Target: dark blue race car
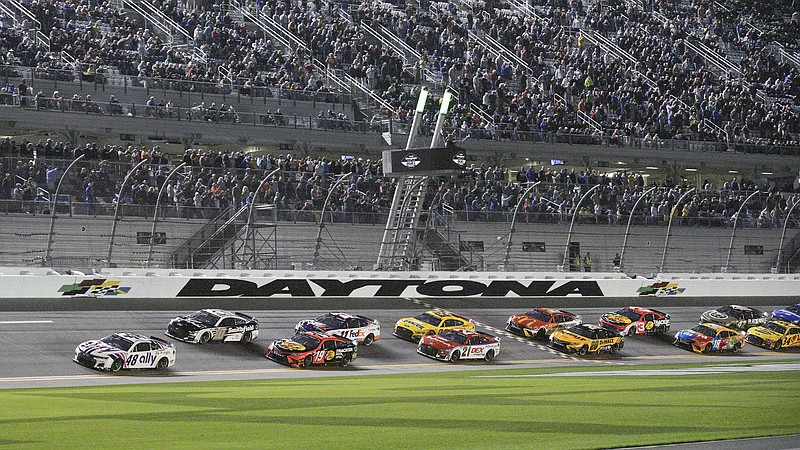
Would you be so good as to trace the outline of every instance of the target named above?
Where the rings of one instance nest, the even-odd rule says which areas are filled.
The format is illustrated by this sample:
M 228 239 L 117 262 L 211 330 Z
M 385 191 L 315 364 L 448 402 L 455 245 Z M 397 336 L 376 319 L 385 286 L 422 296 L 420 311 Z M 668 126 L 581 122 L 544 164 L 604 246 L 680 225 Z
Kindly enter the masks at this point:
M 772 316 L 773 320 L 781 320 L 797 324 L 800 324 L 800 303 L 784 308 L 778 309 L 772 312 Z

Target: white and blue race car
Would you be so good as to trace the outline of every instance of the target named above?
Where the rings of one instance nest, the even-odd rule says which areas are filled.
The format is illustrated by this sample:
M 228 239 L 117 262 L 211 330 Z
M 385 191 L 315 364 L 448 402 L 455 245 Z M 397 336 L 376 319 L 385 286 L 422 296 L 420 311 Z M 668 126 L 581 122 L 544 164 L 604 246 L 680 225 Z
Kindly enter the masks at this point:
M 244 313 L 234 312 L 218 309 L 204 309 L 194 313 L 172 319 L 165 334 L 170 337 L 186 342 L 204 344 L 212 341 L 235 342 L 249 342 L 257 338 L 259 334 L 259 323 L 257 319 Z
M 800 324 L 800 303 L 783 308 L 779 309 L 773 311 L 772 316 L 772 320 L 780 320 L 788 322 L 795 324 Z
M 176 351 L 174 345 L 157 337 L 149 337 L 132 333 L 116 333 L 97 340 L 90 340 L 79 344 L 75 351 L 73 361 L 90 368 L 115 372 L 121 369 L 150 369 L 163 370 L 175 364 Z
M 331 312 L 310 320 L 304 320 L 298 323 L 295 329 L 297 332 L 310 331 L 314 331 L 346 338 L 367 346 L 371 345 L 374 341 L 380 339 L 380 325 L 379 321 L 360 315 L 354 315 L 338 312 Z

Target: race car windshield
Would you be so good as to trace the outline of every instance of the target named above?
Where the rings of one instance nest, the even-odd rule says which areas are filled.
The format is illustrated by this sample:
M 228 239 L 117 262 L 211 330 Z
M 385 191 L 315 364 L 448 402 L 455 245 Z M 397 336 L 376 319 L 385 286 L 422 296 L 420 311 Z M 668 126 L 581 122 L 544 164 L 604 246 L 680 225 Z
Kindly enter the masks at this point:
M 693 331 L 700 334 L 708 336 L 716 336 L 716 331 L 706 326 L 700 325 L 698 325 L 691 329 Z
M 204 311 L 199 311 L 187 316 L 191 319 L 201 323 L 208 326 L 215 326 L 219 318 L 216 316 Z
M 550 319 L 551 315 L 547 313 L 537 310 L 533 309 L 535 310 L 527 311 L 526 315 L 534 319 L 535 319 L 546 322 Z
M 616 312 L 616 314 L 623 316 L 633 321 L 638 321 L 640 317 L 640 314 L 634 311 L 627 308 L 624 308 Z
M 463 334 L 448 330 L 441 333 L 440 334 L 441 337 L 447 340 L 455 342 L 459 344 L 464 344 L 467 338 Z
M 786 308 L 787 310 L 795 313 L 800 314 L 800 304 L 797 304 L 790 306 L 787 308 Z
M 414 318 L 416 319 L 430 325 L 438 326 L 440 324 L 441 320 L 440 318 L 432 315 L 428 313 L 423 313 L 419 315 Z
M 111 335 L 101 339 L 101 341 L 115 348 L 126 351 L 130 349 L 133 344 L 133 342 L 120 336 L 116 335 Z
M 717 311 L 728 315 L 732 317 L 738 318 L 742 316 L 742 311 L 731 306 L 724 306 L 720 308 Z
M 326 315 L 318 317 L 315 321 L 319 322 L 325 325 L 330 328 L 334 329 L 338 329 L 347 328 L 345 321 L 338 317 L 330 314 L 326 314 Z
M 320 340 L 311 336 L 301 333 L 297 333 L 291 340 L 302 345 L 307 349 L 314 349 L 318 347 L 320 343 Z
M 772 322 L 769 323 L 763 326 L 768 329 L 776 332 L 780 334 L 785 334 L 786 332 L 786 328 L 776 323 Z

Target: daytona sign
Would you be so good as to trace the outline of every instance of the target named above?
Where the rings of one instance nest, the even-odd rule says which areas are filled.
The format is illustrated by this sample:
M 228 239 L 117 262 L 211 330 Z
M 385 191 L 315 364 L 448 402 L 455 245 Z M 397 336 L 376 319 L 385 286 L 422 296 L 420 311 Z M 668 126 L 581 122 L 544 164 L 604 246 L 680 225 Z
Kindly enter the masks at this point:
M 510 296 L 527 297 L 605 296 L 597 281 L 589 280 L 538 280 L 522 282 L 511 280 L 492 280 L 487 282 L 471 280 L 376 279 L 365 279 L 344 281 L 333 279 L 276 279 L 260 285 L 255 282 L 238 279 L 221 278 L 217 279 L 198 278 L 188 280 L 176 297 L 271 297 L 277 295 L 295 297 L 361 297 L 365 296 L 388 297 L 408 296 L 427 297 L 506 297 Z

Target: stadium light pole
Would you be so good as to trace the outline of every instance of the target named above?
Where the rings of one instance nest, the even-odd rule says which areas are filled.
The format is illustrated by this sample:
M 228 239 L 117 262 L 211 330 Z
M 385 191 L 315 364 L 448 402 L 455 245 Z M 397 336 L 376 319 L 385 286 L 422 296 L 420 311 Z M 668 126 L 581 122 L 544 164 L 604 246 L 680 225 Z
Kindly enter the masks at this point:
M 504 271 L 508 271 L 508 266 L 510 258 L 510 254 L 512 243 L 513 235 L 515 231 L 515 224 L 516 216 L 521 205 L 524 201 L 525 197 L 537 186 L 541 183 L 541 181 L 537 181 L 527 188 L 521 196 L 516 204 L 512 214 L 512 218 L 511 225 L 506 246 L 505 254 L 504 259 Z
M 314 268 L 316 269 L 322 240 L 322 233 L 324 226 L 324 215 L 331 197 L 333 193 L 350 174 L 346 173 L 347 174 L 341 174 L 329 191 L 323 204 L 316 239 L 315 249 L 312 263 Z
M 146 263 L 146 267 L 150 267 L 153 252 L 155 237 L 156 227 L 161 199 L 164 190 L 171 177 L 187 164 L 185 161 L 172 170 L 168 175 L 162 184 L 161 188 L 160 188 L 155 206 L 155 210 L 153 220 L 151 231 L 148 255 Z
M 780 262 L 782 254 L 784 241 L 788 223 L 791 215 L 796 206 L 800 205 L 800 200 L 793 202 L 789 210 L 784 221 L 778 252 L 778 254 L 775 265 L 776 270 L 780 269 L 779 268 Z
M 649 193 L 658 188 L 658 186 L 654 186 L 649 189 L 642 193 L 642 194 L 636 201 L 631 209 L 628 222 L 626 228 L 625 234 L 622 247 L 620 254 L 620 271 L 622 271 L 624 266 L 624 259 L 625 251 L 627 247 L 627 243 L 634 213 L 638 205 Z
M 257 188 L 254 193 L 253 198 L 249 206 L 247 222 L 246 226 L 247 228 L 247 239 L 248 241 L 252 240 L 253 248 L 254 251 L 253 258 L 255 257 L 255 234 L 253 231 L 253 227 L 252 222 L 253 218 L 253 214 L 258 193 L 260 192 L 265 183 L 267 183 L 274 175 L 282 170 L 279 168 L 274 170 L 264 177 Z M 252 267 L 248 267 L 249 270 Z
M 573 208 L 574 208 L 566 242 L 564 255 L 562 262 L 562 268 L 567 265 L 568 252 L 574 225 L 575 219 L 581 204 L 589 195 L 593 191 L 601 186 L 600 184 L 596 184 L 591 188 L 581 197 L 579 201 Z
M 51 217 L 48 236 L 48 240 L 45 257 L 42 262 L 45 267 L 51 261 L 51 251 L 53 240 L 53 236 L 56 213 L 56 208 L 59 194 L 62 183 L 66 175 L 77 162 L 86 156 L 81 154 L 71 162 L 62 174 L 56 187 L 51 206 Z
M 760 193 L 760 190 L 756 190 L 756 191 L 749 195 L 740 206 L 736 214 L 736 218 L 733 225 L 726 263 L 724 269 L 727 274 L 728 270 L 732 254 L 733 246 L 737 224 L 741 219 L 741 212 L 744 207 L 751 198 Z
M 435 128 L 430 146 L 431 149 L 438 147 L 442 139 L 441 135 L 445 119 L 448 115 L 450 103 L 453 95 L 451 90 L 448 87 L 444 92 Z
M 123 192 L 131 176 L 134 172 L 148 161 L 148 159 L 143 159 L 130 170 L 126 175 L 118 192 L 117 199 L 110 237 L 109 247 L 107 255 L 107 263 L 111 266 L 113 249 L 117 224 L 121 207 Z
M 670 236 L 671 228 L 675 212 L 684 199 L 690 194 L 697 190 L 693 188 L 683 194 L 678 200 L 670 212 L 670 216 L 667 229 L 661 264 L 659 268 L 659 272 L 663 272 L 665 267 L 666 256 L 667 256 L 668 243 Z

